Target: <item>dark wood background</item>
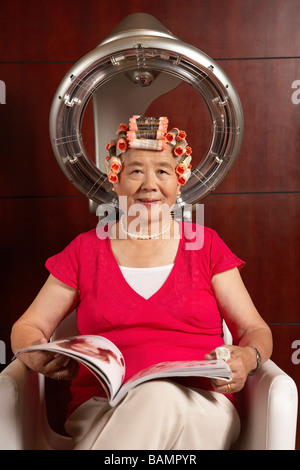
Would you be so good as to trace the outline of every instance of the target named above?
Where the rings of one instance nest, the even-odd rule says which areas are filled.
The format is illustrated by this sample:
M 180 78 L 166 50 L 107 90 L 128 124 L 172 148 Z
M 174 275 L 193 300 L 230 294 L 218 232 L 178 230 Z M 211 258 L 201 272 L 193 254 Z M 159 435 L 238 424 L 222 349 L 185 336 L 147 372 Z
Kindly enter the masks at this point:
M 49 112 L 53 96 L 62 78 L 75 62 L 98 45 L 126 15 L 137 12 L 150 13 L 176 36 L 208 54 L 228 73 L 240 96 L 245 116 L 245 134 L 240 154 L 232 171 L 216 191 L 205 198 L 205 224 L 215 229 L 236 254 L 246 261 L 243 278 L 258 309 L 271 328 L 274 336 L 273 360 L 300 384 L 300 364 L 292 363 L 292 342 L 300 339 L 299 298 L 299 202 L 300 104 L 292 100 L 294 82 L 300 79 L 300 0 L 188 0 L 184 2 L 177 0 L 0 0 L 0 79 L 6 83 L 6 104 L 0 105 L 1 146 L 0 197 L 1 306 L 0 338 L 7 345 L 7 363 L 11 356 L 9 338 L 11 325 L 25 310 L 47 278 L 44 262 L 51 255 L 59 251 L 79 233 L 94 228 L 98 220 L 88 211 L 88 201 L 67 180 L 58 166 L 51 148 L 48 130 Z M 178 99 L 164 98 L 161 105 L 188 123 L 187 131 L 194 150 L 205 141 L 205 135 L 199 143 L 199 119 L 196 112 L 204 108 L 188 91 L 184 96 L 179 92 Z M 299 437 L 296 448 L 300 449 Z

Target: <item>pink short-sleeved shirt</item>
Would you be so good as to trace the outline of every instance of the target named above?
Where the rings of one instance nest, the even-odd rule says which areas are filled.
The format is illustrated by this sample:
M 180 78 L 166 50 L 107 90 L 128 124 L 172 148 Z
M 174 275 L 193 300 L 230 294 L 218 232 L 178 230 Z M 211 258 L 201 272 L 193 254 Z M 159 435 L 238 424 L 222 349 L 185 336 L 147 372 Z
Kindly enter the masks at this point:
M 48 259 L 45 265 L 51 274 L 66 284 L 79 290 L 80 300 L 77 310 L 77 324 L 80 334 L 99 334 L 114 342 L 123 353 L 126 365 L 126 375 L 125 380 L 138 371 L 155 363 L 170 360 L 203 360 L 205 354 L 224 343 L 222 336 L 222 318 L 212 291 L 212 278 L 215 274 L 236 267 L 241 268 L 246 264 L 234 254 L 213 230 L 188 223 L 180 224 L 181 234 L 177 255 L 171 272 L 162 287 L 148 299 L 143 298 L 129 286 L 122 273 L 112 251 L 109 237 L 99 237 L 96 229 L 79 235 L 60 253 Z M 89 371 L 81 367 L 78 376 L 72 383 L 71 390 L 73 399 L 70 408 L 70 413 L 79 405 L 93 396 L 104 396 L 103 390 Z M 201 388 L 212 389 L 209 380 L 193 379 L 186 385 L 197 386 Z

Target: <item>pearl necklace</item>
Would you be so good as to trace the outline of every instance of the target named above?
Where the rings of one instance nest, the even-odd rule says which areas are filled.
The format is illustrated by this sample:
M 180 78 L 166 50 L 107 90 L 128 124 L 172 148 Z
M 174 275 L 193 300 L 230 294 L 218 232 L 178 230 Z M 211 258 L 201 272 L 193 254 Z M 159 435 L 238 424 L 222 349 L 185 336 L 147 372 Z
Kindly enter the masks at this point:
M 124 215 L 122 215 L 120 221 L 120 225 L 122 232 L 128 236 L 133 239 L 141 239 L 143 240 L 154 239 L 158 238 L 169 230 L 173 219 L 171 213 L 168 226 L 159 232 L 152 234 L 142 234 L 132 233 L 127 231 L 124 226 Z

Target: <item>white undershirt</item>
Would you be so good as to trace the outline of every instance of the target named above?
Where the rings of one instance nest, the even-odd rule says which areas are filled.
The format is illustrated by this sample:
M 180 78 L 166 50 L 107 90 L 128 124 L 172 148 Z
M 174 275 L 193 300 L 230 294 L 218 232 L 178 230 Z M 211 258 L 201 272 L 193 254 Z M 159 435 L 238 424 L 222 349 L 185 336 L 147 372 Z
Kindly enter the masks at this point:
M 140 295 L 146 299 L 150 298 L 152 295 L 160 289 L 168 277 L 174 265 L 175 264 L 170 264 L 163 266 L 146 268 L 142 268 L 126 267 L 120 266 L 121 271 L 126 281 L 130 286 L 134 290 Z

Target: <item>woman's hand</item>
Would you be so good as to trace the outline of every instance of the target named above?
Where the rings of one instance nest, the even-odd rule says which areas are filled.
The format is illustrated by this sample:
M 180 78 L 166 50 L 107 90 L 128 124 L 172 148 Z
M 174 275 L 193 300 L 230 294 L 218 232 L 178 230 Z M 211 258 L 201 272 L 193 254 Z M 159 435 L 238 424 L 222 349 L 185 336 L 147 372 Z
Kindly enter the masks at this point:
M 225 346 L 230 352 L 230 358 L 227 362 L 231 369 L 233 374 L 232 380 L 229 383 L 231 387 L 227 387 L 228 383 L 223 380 L 217 379 L 211 379 L 212 384 L 215 391 L 223 393 L 238 392 L 243 388 L 248 375 L 251 371 L 255 370 L 257 365 L 256 360 L 256 354 L 254 350 L 249 346 L 243 347 L 227 345 Z M 215 349 L 208 354 L 204 355 L 206 360 L 216 359 L 216 354 Z
M 42 374 L 52 379 L 61 380 L 61 379 L 70 380 L 74 379 L 77 375 L 79 367 L 78 363 L 74 360 L 63 355 L 45 351 L 36 351 L 29 353 L 23 353 L 17 357 L 23 362 L 24 362 L 27 367 L 34 371 Z M 43 337 L 40 341 L 34 342 L 34 344 L 47 344 L 47 339 Z

